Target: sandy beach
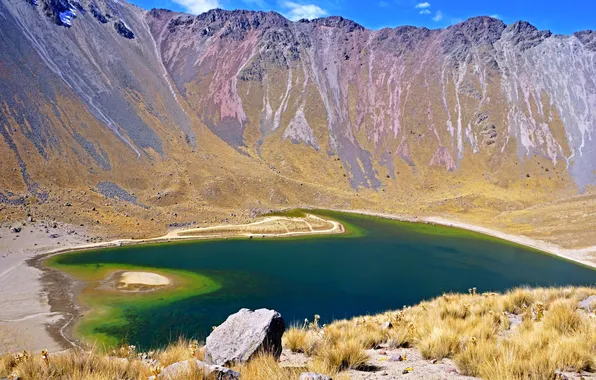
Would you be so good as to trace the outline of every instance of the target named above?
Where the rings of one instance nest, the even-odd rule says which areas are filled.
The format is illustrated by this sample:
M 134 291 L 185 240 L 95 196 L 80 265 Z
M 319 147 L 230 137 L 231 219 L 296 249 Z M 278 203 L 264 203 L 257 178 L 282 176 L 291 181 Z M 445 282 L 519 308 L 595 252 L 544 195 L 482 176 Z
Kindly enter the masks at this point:
M 36 350 L 47 349 L 53 351 L 58 351 L 67 347 L 51 338 L 46 331 L 46 326 L 63 321 L 67 317 L 52 310 L 48 301 L 48 296 L 44 290 L 41 281 L 42 271 L 27 264 L 27 260 L 44 253 L 64 247 L 73 248 L 81 244 L 85 244 L 88 238 L 83 228 L 57 223 L 30 222 L 25 224 L 13 225 L 4 224 L 0 226 L 0 352 L 27 350 Z M 12 228 L 21 228 L 20 233 L 13 232 Z
M 51 307 L 50 293 L 60 293 L 58 297 L 74 299 L 74 295 L 64 295 L 72 288 L 71 284 L 59 284 L 65 280 L 64 275 L 54 273 L 54 277 L 48 276 L 51 270 L 41 271 L 41 260 L 37 260 L 37 268 L 28 264 L 36 257 L 52 255 L 71 251 L 128 245 L 186 240 L 213 239 L 233 237 L 260 238 L 272 238 L 321 234 L 337 234 L 346 231 L 341 223 L 311 215 L 299 219 L 280 216 L 268 216 L 251 223 L 235 225 L 218 225 L 201 228 L 190 228 L 173 230 L 163 236 L 144 239 L 120 239 L 112 241 L 91 243 L 93 237 L 87 236 L 83 228 L 60 224 L 55 226 L 44 223 L 29 223 L 16 233 L 5 224 L 0 231 L 0 353 L 25 350 L 36 351 L 44 349 L 51 351 L 59 351 L 70 347 L 68 330 L 78 315 L 73 304 L 61 307 Z M 564 249 L 556 245 L 463 222 L 439 217 L 412 217 L 372 212 L 364 210 L 335 210 L 411 222 L 430 223 L 460 228 L 492 236 L 544 251 L 588 266 L 596 268 L 596 246 L 575 250 Z M 156 273 L 127 272 L 121 274 L 120 280 L 132 285 L 167 286 L 170 280 Z M 48 282 L 57 287 L 51 292 L 46 291 Z

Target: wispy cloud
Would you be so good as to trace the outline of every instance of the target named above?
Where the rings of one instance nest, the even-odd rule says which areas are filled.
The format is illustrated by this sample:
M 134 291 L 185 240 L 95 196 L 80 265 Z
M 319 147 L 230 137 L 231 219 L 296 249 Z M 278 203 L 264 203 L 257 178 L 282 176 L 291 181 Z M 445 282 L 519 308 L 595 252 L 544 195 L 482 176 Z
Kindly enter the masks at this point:
M 443 14 L 440 10 L 436 12 L 432 19 L 433 19 L 433 21 L 437 22 L 442 20 L 443 18 Z
M 327 11 L 317 5 L 313 4 L 302 4 L 290 1 L 285 1 L 280 5 L 287 10 L 285 14 L 288 19 L 295 21 L 302 19 L 313 19 L 321 17 L 327 15 Z
M 416 4 L 415 8 L 419 9 L 423 9 L 431 7 L 431 4 L 428 2 L 424 2 Z
M 265 8 L 267 4 L 265 0 L 242 0 L 242 2 L 250 6 L 255 6 L 261 8 Z
M 501 19 L 501 16 L 498 14 L 492 14 L 494 15 L 490 15 L 490 17 L 497 19 Z
M 431 11 L 428 9 L 422 9 L 419 13 L 419 14 L 426 15 L 431 14 Z
M 194 14 L 199 14 L 207 11 L 211 9 L 218 8 L 221 6 L 219 0 L 172 0 L 176 3 L 180 5 L 188 12 Z

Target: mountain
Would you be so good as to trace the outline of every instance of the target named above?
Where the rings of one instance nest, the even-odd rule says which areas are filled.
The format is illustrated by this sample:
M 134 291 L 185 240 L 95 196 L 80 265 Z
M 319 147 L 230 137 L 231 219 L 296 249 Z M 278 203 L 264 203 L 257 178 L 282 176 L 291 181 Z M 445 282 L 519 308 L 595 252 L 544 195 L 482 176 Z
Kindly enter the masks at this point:
M 157 9 L 146 11 L 120 0 L 0 0 L 0 201 L 9 219 L 28 213 L 94 224 L 116 224 L 126 232 L 162 230 L 166 224 L 239 217 L 233 212 L 307 205 L 350 209 L 365 208 L 405 213 L 452 212 L 485 218 L 547 204 L 538 215 L 510 218 L 504 224 L 554 225 L 552 203 L 574 202 L 573 212 L 585 210 L 586 202 L 593 204 L 596 169 L 596 31 L 582 31 L 570 36 L 554 35 L 522 21 L 509 25 L 491 17 L 477 17 L 444 29 L 432 30 L 408 26 L 372 31 L 339 16 L 293 22 L 274 12 L 213 10 L 197 16 Z M 585 212 L 568 223 L 582 225 L 596 216 Z

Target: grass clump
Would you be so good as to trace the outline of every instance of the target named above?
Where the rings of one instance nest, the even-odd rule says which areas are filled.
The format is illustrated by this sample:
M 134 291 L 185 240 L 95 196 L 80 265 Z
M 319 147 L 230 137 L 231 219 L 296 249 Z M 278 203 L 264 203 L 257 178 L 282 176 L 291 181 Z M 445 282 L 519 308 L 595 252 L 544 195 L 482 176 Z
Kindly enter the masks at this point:
M 242 380 L 260 380 L 264 379 L 273 380 L 279 380 L 298 379 L 299 375 L 303 372 L 303 368 L 289 367 L 282 367 L 274 357 L 270 355 L 259 355 L 244 365 L 234 368 L 240 373 Z
M 368 355 L 364 351 L 362 344 L 356 340 L 350 339 L 351 340 L 329 344 L 323 344 L 316 354 L 315 361 L 320 362 L 327 372 L 337 372 L 348 369 L 358 369 L 365 365 L 368 359 Z
M 284 333 L 283 340 L 283 345 L 291 351 L 297 353 L 303 353 L 309 356 L 313 354 L 316 348 L 318 341 L 317 333 L 311 330 L 306 329 L 298 327 L 291 327 Z

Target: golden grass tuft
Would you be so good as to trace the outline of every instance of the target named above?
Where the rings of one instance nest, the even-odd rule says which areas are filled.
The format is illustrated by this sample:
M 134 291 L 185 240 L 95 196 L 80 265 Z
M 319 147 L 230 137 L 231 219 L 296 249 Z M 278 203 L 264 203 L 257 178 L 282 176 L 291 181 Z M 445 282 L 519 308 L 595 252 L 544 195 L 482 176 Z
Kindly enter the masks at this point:
M 240 373 L 243 380 L 260 380 L 264 379 L 273 380 L 279 380 L 298 379 L 300 373 L 304 372 L 304 368 L 282 367 L 274 357 L 270 355 L 259 355 L 246 364 L 235 368 Z
M 308 329 L 297 327 L 291 327 L 284 333 L 283 340 L 283 346 L 293 352 L 298 353 L 303 353 L 307 355 L 312 355 L 316 348 L 317 344 L 319 340 L 317 336 L 317 332 Z
M 361 342 L 352 339 L 346 341 L 329 344 L 323 344 L 316 353 L 315 360 L 321 364 L 321 367 L 326 369 L 326 372 L 337 372 L 348 369 L 356 369 L 360 368 L 366 364 L 369 356 L 365 353 Z
M 159 361 L 161 366 L 166 367 L 174 363 L 194 358 L 201 360 L 204 358 L 204 348 L 198 346 L 195 351 L 193 342 L 185 339 L 179 339 L 174 343 L 170 343 L 165 350 L 159 350 L 154 353 L 155 358 Z
M 572 302 L 564 300 L 556 300 L 545 314 L 544 319 L 544 328 L 554 330 L 562 334 L 574 334 L 582 327 L 583 321 L 580 315 L 577 311 L 577 302 Z
M 50 354 L 47 362 L 39 355 L 32 355 L 25 359 L 16 362 L 5 357 L 1 362 L 0 376 L 15 376 L 25 380 L 42 379 L 46 380 L 63 379 L 77 379 L 104 380 L 120 378 L 140 379 L 151 375 L 149 369 L 137 360 L 133 360 L 111 357 L 91 352 L 74 351 L 64 354 Z

